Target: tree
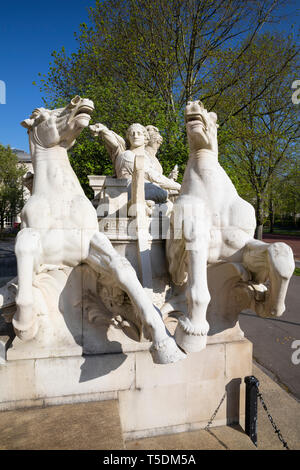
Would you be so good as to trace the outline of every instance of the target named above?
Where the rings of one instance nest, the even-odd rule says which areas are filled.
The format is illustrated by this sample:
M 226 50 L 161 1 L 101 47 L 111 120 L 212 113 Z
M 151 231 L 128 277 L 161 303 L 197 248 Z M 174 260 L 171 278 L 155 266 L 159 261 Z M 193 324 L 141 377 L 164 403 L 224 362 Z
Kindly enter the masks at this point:
M 4 227 L 5 218 L 17 215 L 21 209 L 23 204 L 23 196 L 22 177 L 25 173 L 26 169 L 19 165 L 17 157 L 12 151 L 9 146 L 5 147 L 0 144 L 0 225 L 1 231 Z
M 224 92 L 218 103 L 218 107 L 221 123 L 221 159 L 229 161 L 235 176 L 251 185 L 251 191 L 247 199 L 255 198 L 257 225 L 257 236 L 261 239 L 265 215 L 266 204 L 271 201 L 270 196 L 275 177 L 279 174 L 284 174 L 287 165 L 298 158 L 298 143 L 300 127 L 296 114 L 296 108 L 291 99 L 291 84 L 298 69 L 296 62 L 298 51 L 292 39 L 278 34 L 264 34 L 254 41 L 236 65 L 237 67 L 251 70 L 251 74 L 247 74 L 247 80 L 240 80 L 233 90 Z M 219 64 L 221 72 L 225 74 L 226 52 L 223 59 Z M 272 80 L 270 86 L 266 85 L 268 80 Z M 227 74 L 235 74 L 230 69 Z M 219 71 L 217 67 L 215 73 L 216 77 Z
M 300 162 L 299 161 L 292 162 L 287 165 L 284 173 L 277 176 L 272 183 L 272 187 L 269 193 L 269 214 L 268 214 L 270 229 L 272 234 L 274 225 L 279 222 L 281 224 L 286 223 L 290 226 L 294 226 L 295 228 L 299 225 L 300 203 Z
M 63 49 L 53 53 L 54 60 L 47 79 L 43 83 L 43 87 L 49 96 L 56 98 L 61 92 L 71 94 L 78 90 L 91 76 L 100 82 L 104 76 L 115 81 L 132 83 L 145 92 L 162 98 L 170 112 L 175 112 L 176 103 L 181 108 L 191 99 L 199 96 L 205 98 L 205 83 L 210 80 L 210 75 L 215 66 L 218 55 L 229 43 L 239 50 L 239 54 L 230 58 L 227 65 L 229 68 L 245 53 L 265 24 L 275 20 L 276 8 L 285 2 L 277 0 L 198 0 L 152 0 L 96 0 L 95 6 L 89 9 L 92 25 L 89 29 L 86 24 L 82 24 L 78 36 L 79 50 L 68 57 Z M 236 68 L 237 74 L 234 78 L 222 83 L 220 89 L 214 91 L 215 98 L 223 90 L 229 88 L 245 74 Z M 238 48 L 243 39 L 243 49 Z

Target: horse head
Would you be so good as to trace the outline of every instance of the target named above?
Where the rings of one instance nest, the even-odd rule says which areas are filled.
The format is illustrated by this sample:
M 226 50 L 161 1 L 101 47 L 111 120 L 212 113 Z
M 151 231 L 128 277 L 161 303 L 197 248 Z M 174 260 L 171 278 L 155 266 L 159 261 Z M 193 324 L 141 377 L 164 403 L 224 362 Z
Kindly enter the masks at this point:
M 188 101 L 185 111 L 185 120 L 188 139 L 190 150 L 193 152 L 203 149 L 210 150 L 216 153 L 218 152 L 217 133 L 218 124 L 217 123 L 217 117 L 216 113 L 207 111 L 201 101 Z
M 50 148 L 56 146 L 60 146 L 69 149 L 75 142 L 82 129 L 88 126 L 91 116 L 91 114 L 94 110 L 94 105 L 91 100 L 82 98 L 79 96 L 75 96 L 68 105 L 62 108 L 51 110 L 43 108 L 36 108 L 32 113 L 29 119 L 22 120 L 21 125 L 28 129 L 31 145 L 37 145 L 43 148 Z

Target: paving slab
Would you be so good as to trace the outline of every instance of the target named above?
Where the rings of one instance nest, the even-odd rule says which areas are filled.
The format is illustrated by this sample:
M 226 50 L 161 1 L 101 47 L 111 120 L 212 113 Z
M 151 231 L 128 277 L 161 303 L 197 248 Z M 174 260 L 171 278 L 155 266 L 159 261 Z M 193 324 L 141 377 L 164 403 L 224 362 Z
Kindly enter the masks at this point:
M 118 401 L 114 400 L 84 403 L 78 404 L 53 406 L 46 408 L 27 409 L 0 413 L 0 450 L 107 450 L 123 450 L 124 446 L 119 416 Z
M 286 441 L 290 450 L 300 450 L 300 403 L 291 394 L 286 391 L 277 383 L 273 380 L 263 371 L 261 367 L 255 366 L 252 374 L 256 376 L 260 383 L 259 389 L 270 413 L 276 425 L 279 429 L 285 441 Z M 262 405 L 258 401 L 258 449 L 265 450 L 280 450 L 284 449 L 275 432 Z

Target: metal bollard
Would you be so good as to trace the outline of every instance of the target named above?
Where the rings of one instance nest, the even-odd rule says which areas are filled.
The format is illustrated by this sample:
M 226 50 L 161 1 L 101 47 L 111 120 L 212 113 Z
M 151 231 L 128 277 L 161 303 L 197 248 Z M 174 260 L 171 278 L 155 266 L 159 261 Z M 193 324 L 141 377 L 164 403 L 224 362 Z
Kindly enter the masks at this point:
M 257 378 L 253 376 L 248 376 L 244 379 L 246 386 L 246 392 L 245 415 L 245 431 L 252 441 L 257 448 L 257 387 L 259 386 L 259 382 Z

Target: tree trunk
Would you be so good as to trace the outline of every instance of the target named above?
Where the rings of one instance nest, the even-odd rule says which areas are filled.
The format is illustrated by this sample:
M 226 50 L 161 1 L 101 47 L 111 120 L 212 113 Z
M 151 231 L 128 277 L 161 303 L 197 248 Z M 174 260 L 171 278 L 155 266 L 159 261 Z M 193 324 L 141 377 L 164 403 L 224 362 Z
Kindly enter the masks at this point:
M 263 238 L 263 224 L 261 224 L 256 226 L 255 237 L 258 240 L 262 240 Z
M 274 211 L 274 204 L 272 200 L 270 198 L 269 200 L 269 217 L 270 229 L 270 233 L 273 233 L 274 231 L 274 220 L 275 216 Z
M 255 238 L 259 240 L 262 240 L 263 236 L 263 224 L 264 220 L 263 203 L 263 199 L 261 196 L 257 196 L 256 212 L 256 216 L 257 224 L 255 234 Z

